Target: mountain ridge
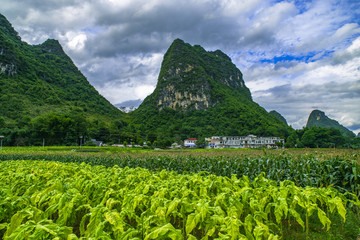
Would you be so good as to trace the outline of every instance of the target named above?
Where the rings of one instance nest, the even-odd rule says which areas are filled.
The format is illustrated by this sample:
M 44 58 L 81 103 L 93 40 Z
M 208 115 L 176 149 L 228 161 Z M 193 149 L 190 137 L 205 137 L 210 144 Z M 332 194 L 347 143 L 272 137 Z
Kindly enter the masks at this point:
M 326 113 L 319 110 L 314 110 L 310 113 L 306 126 L 308 128 L 315 127 L 319 127 L 332 128 L 340 130 L 343 135 L 351 138 L 355 137 L 355 134 L 351 131 L 342 125 L 337 121 L 326 116 L 325 114 Z
M 4 16 L 0 14 L 0 82 L 1 90 L 0 103 L 9 107 L 0 109 L 1 116 L 5 118 L 6 122 L 15 124 L 17 120 L 22 116 L 27 115 L 33 118 L 48 112 L 56 112 L 60 113 L 69 112 L 75 110 L 89 117 L 95 117 L 101 119 L 109 119 L 114 116 L 121 117 L 122 113 L 109 103 L 110 102 L 100 95 L 97 90 L 93 87 L 75 65 L 71 59 L 64 51 L 59 41 L 50 38 L 41 44 L 35 45 L 30 45 L 22 41 L 19 35 L 12 26 L 10 22 Z
M 246 86 L 240 70 L 232 63 L 231 58 L 219 50 L 208 52 L 198 44 L 193 46 L 177 38 L 171 45 L 164 56 L 156 87 L 152 94 L 145 98 L 142 104 L 134 111 L 130 115 L 134 124 L 142 124 L 147 136 L 152 132 L 156 132 L 160 138 L 167 138 L 167 136 L 178 136 L 182 139 L 189 137 L 195 137 L 217 135 L 228 135 L 232 136 L 254 134 L 264 136 L 288 136 L 289 127 L 256 103 L 252 99 L 250 91 Z
M 274 110 L 272 110 L 268 113 L 270 114 L 277 118 L 285 124 L 288 125 L 287 120 L 278 112 Z
M 213 89 L 219 84 L 223 84 L 238 90 L 247 98 L 251 100 L 251 95 L 242 78 L 242 73 L 235 67 L 230 58 L 219 50 L 212 52 L 207 52 L 199 45 L 192 46 L 180 39 L 175 39 L 164 56 L 156 87 L 154 92 L 151 97 L 144 100 L 145 103 L 149 101 L 159 109 L 168 107 L 176 110 L 199 109 L 206 109 L 210 107 L 214 107 L 219 103 L 217 98 L 213 96 Z

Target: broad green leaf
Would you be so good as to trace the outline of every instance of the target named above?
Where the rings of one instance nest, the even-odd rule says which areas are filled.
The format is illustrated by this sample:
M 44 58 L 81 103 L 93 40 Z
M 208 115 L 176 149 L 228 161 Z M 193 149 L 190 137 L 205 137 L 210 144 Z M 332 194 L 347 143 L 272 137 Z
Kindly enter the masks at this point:
M 335 197 L 334 201 L 336 205 L 338 212 L 341 216 L 342 217 L 344 222 L 346 221 L 346 210 L 341 199 L 342 198 L 336 197 Z
M 32 213 L 28 210 L 30 209 L 25 209 L 20 211 L 19 211 L 14 215 L 12 216 L 11 221 L 8 226 L 7 231 L 6 230 L 5 236 L 10 236 L 21 224 L 24 218 L 31 217 L 32 217 Z
M 140 231 L 133 228 L 129 228 L 128 230 L 121 235 L 119 239 L 122 240 L 135 240 L 139 239 L 140 240 L 139 236 L 138 238 L 140 232 L 138 232 Z
M 197 225 L 200 222 L 201 218 L 201 214 L 191 213 L 193 214 L 188 215 L 186 223 L 186 234 L 188 234 L 192 232 L 192 231 Z
M 321 223 L 323 224 L 324 228 L 327 227 L 327 231 L 329 231 L 331 223 L 330 219 L 326 216 L 326 213 L 319 208 L 317 209 L 318 213 L 318 217 Z
M 124 233 L 123 219 L 122 221 L 121 215 L 117 212 L 111 211 L 113 212 L 107 212 L 104 214 L 107 221 L 112 225 L 113 225 L 115 230 L 119 230 L 121 234 L 123 231 Z
M 5 229 L 7 228 L 8 224 L 4 223 L 3 223 L 1 224 L 0 225 L 0 230 Z
M 74 234 L 70 234 L 69 236 L 68 234 L 67 240 L 78 240 L 79 238 Z
M 176 198 L 169 204 L 169 205 L 166 212 L 166 217 L 170 214 L 177 209 L 177 207 L 181 202 L 181 200 Z
M 291 208 L 289 208 L 289 212 L 295 219 L 303 228 L 303 230 L 305 230 L 305 226 L 304 222 L 301 218 L 300 214 L 295 210 Z
M 154 229 L 152 232 L 145 237 L 145 240 L 152 239 L 157 239 L 160 237 L 167 237 L 173 240 L 179 240 L 183 239 L 183 237 L 181 231 L 176 229 L 169 223 L 165 225 Z
M 244 227 L 247 232 L 250 233 L 252 232 L 253 228 L 253 219 L 252 215 L 249 214 L 245 219 L 244 223 Z
M 197 238 L 190 234 L 187 234 L 187 240 L 197 240 Z

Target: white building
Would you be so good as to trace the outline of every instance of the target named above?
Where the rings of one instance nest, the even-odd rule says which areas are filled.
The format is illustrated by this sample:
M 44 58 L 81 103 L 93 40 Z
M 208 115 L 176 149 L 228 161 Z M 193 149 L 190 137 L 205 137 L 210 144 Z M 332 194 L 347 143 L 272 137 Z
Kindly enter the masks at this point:
M 254 135 L 250 135 L 246 136 L 214 136 L 210 138 L 206 138 L 205 140 L 209 142 L 207 148 L 258 148 L 262 147 L 271 148 L 279 148 L 278 143 L 281 143 L 281 146 L 284 146 L 284 139 L 280 139 L 279 137 L 258 137 Z
M 196 143 L 197 139 L 195 138 L 189 138 L 185 140 L 184 141 L 184 146 L 187 147 L 196 147 Z

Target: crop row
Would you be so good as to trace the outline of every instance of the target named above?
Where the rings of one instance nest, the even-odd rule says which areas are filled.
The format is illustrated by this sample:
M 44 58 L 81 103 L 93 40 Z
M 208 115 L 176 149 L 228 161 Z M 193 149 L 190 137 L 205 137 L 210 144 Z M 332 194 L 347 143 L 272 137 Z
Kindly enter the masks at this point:
M 115 157 L 110 155 L 104 156 L 94 155 L 80 156 L 82 155 L 56 154 L 8 154 L 6 155 L 0 155 L 0 161 L 24 159 L 25 160 L 32 160 L 41 159 L 49 161 L 70 162 L 84 162 L 93 165 L 102 165 L 108 167 L 114 166 L 135 168 L 139 167 L 157 171 L 163 169 L 180 173 L 192 173 L 205 172 L 216 175 L 230 177 L 235 174 L 239 179 L 243 176 L 247 176 L 252 180 L 261 173 L 264 172 L 266 178 L 277 181 L 292 180 L 297 186 L 306 187 L 304 186 L 321 187 L 333 186 L 341 192 L 348 192 L 353 193 L 359 197 L 360 195 L 360 166 L 354 159 L 350 160 L 335 156 L 320 160 L 315 155 L 303 155 L 296 157 L 290 154 L 276 155 L 268 155 L 256 157 L 236 157 L 216 156 L 212 157 L 200 156 L 196 157 L 192 156 L 150 156 L 142 157 L 120 156 Z
M 79 164 L 38 161 L 5 161 L 0 163 L 0 236 L 4 239 L 76 239 L 80 238 L 93 239 L 241 239 L 277 239 L 282 236 L 284 223 L 301 226 L 307 233 L 309 229 L 309 217 L 315 217 L 326 230 L 331 226 L 330 215 L 338 215 L 345 223 L 346 217 L 346 205 L 360 205 L 359 200 L 351 200 L 332 188 L 300 188 L 290 181 L 277 182 L 266 179 L 263 173 L 251 181 L 245 176 L 240 179 L 234 176 L 231 178 L 199 174 L 179 174 L 165 170 L 154 172 L 140 168 L 135 169 L 114 167 L 93 166 L 83 163 Z

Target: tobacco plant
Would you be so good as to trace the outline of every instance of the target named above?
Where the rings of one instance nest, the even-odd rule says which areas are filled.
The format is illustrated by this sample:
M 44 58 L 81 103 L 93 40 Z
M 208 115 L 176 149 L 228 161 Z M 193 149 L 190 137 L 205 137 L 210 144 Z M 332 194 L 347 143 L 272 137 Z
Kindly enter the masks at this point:
M 252 180 L 246 176 L 238 177 L 234 175 L 230 177 L 215 176 L 207 173 L 179 174 L 173 171 L 162 170 L 155 172 L 141 168 L 92 166 L 88 164 L 65 163 L 42 161 L 0 161 L 0 236 L 4 239 L 150 239 L 249 239 L 253 240 L 266 239 L 281 239 L 286 221 L 302 227 L 304 231 L 309 232 L 309 218 L 315 216 L 326 232 L 331 226 L 330 215 L 339 215 L 344 223 L 346 219 L 346 206 L 351 205 L 360 206 L 360 203 L 354 195 L 346 196 L 331 187 L 326 188 L 300 187 L 288 180 L 277 182 L 266 178 L 263 172 Z
M 175 171 L 179 173 L 192 173 L 205 172 L 216 175 L 230 177 L 235 174 L 239 179 L 246 174 L 252 181 L 260 174 L 264 172 L 266 178 L 274 180 L 278 182 L 286 180 L 291 180 L 298 186 L 326 187 L 331 186 L 344 193 L 349 192 L 354 194 L 360 197 L 360 166 L 358 162 L 360 158 L 360 154 L 348 154 L 345 156 L 332 156 L 319 158 L 316 154 L 299 155 L 297 156 L 289 154 L 266 154 L 263 156 L 252 157 L 238 156 L 231 157 L 225 156 L 216 156 L 212 157 L 206 156 L 148 156 L 140 157 L 109 155 L 88 155 L 84 156 L 72 154 L 22 154 L 8 154 L 0 155 L 0 160 L 4 160 L 43 159 L 48 161 L 71 162 L 84 162 L 94 165 L 102 165 L 108 167 L 114 166 L 135 168 L 139 167 L 157 171 L 164 170 Z

